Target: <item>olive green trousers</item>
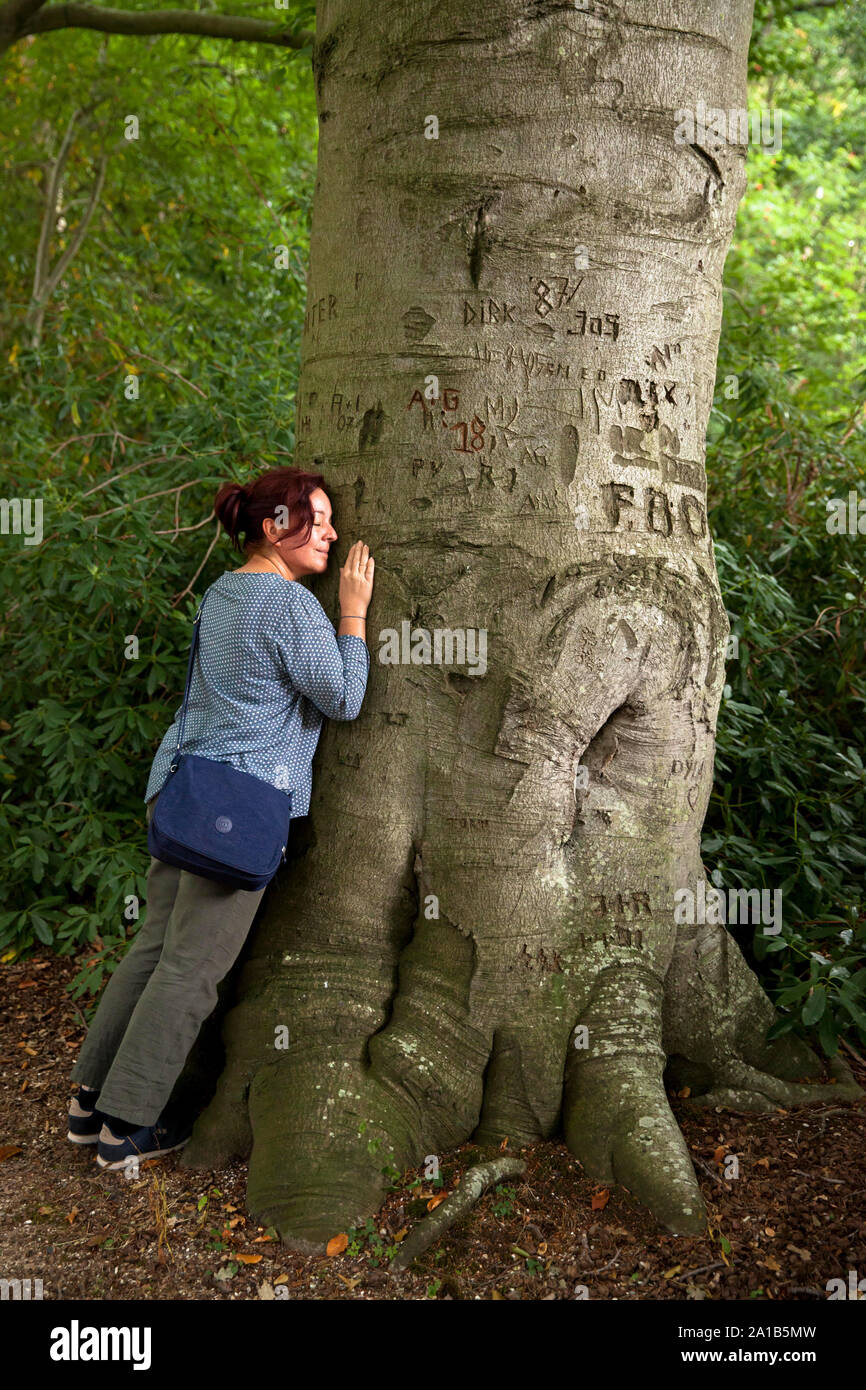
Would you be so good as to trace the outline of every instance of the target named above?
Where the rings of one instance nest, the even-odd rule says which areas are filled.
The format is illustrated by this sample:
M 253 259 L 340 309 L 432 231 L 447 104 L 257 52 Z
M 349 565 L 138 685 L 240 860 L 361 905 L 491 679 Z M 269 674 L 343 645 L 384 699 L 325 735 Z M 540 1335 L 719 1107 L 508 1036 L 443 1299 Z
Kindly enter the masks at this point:
M 219 982 L 227 975 L 239 955 L 266 889 L 255 891 L 234 889 L 152 859 L 147 877 L 146 916 L 131 946 L 107 982 L 70 1079 L 99 1091 L 98 1110 L 137 1125 L 151 1125 L 159 1119 L 202 1026 L 217 1004 Z M 156 796 L 147 806 L 147 823 L 152 817 Z

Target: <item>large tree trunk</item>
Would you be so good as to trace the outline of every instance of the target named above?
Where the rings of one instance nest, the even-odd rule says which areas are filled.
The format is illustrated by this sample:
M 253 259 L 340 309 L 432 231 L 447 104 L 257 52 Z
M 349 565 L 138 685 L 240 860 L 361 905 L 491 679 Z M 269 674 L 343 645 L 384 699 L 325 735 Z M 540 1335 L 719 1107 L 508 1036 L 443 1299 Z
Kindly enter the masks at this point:
M 801 1042 L 763 1042 L 774 1011 L 724 927 L 675 925 L 674 892 L 704 880 L 698 841 L 709 794 L 728 625 L 706 522 L 704 452 L 720 325 L 722 271 L 744 182 L 744 145 L 675 141 L 677 108 L 743 108 L 752 0 L 626 0 L 620 7 L 508 0 L 485 10 L 462 0 L 431 6 L 324 0 L 314 56 L 321 130 L 303 367 L 298 396 L 298 463 L 323 468 L 342 541 L 367 540 L 378 563 L 370 620 L 371 676 L 362 716 L 323 735 L 307 837 L 259 922 L 225 1026 L 227 1064 L 185 1157 L 194 1166 L 250 1154 L 249 1207 L 287 1237 L 319 1241 L 377 1209 L 388 1163 L 401 1169 L 474 1137 L 515 1148 L 559 1132 L 593 1178 L 624 1183 L 673 1232 L 699 1231 L 706 1217 L 691 1162 L 662 1083 L 667 1058 L 707 1102 L 761 1107 L 851 1093 L 847 1077 L 821 1088 L 821 1065 Z M 416 628 L 486 630 L 488 666 L 381 663 L 379 632 Z M 320 594 L 334 600 L 335 572 Z

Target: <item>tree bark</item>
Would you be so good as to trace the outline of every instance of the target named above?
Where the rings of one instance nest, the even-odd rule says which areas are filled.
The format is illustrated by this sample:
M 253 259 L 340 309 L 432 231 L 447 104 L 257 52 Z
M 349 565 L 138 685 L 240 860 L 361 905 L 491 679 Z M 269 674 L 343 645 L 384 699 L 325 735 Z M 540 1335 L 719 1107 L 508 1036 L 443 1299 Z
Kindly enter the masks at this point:
M 325 728 L 308 826 L 256 929 L 225 1024 L 226 1066 L 183 1160 L 198 1167 L 249 1154 L 249 1208 L 287 1238 L 318 1242 L 374 1212 L 385 1189 L 384 1166 L 406 1167 L 467 1140 L 522 1146 L 561 1133 L 592 1179 L 625 1184 L 671 1232 L 695 1233 L 706 1223 L 701 1192 L 662 1080 L 667 1061 L 709 1103 L 765 1107 L 857 1092 L 841 1063 L 833 1086 L 803 1043 L 763 1041 L 775 1013 L 724 927 L 676 925 L 673 893 L 703 881 L 699 835 L 709 796 L 728 627 L 706 521 L 705 434 L 714 385 L 724 263 L 745 181 L 743 145 L 676 143 L 677 109 L 744 108 L 752 0 L 628 0 L 620 6 L 506 2 L 486 10 L 455 0 L 424 10 L 389 0 L 373 12 L 359 0 L 324 0 L 314 54 L 320 137 L 298 417 L 297 463 L 324 470 L 342 543 L 366 539 L 378 563 L 368 627 L 372 671 L 361 718 Z M 459 664 L 384 664 L 385 636 L 402 625 L 487 633 L 487 671 Z M 327 607 L 337 588 L 332 573 L 319 593 Z M 278 1026 L 288 1026 L 288 1048 L 274 1046 Z

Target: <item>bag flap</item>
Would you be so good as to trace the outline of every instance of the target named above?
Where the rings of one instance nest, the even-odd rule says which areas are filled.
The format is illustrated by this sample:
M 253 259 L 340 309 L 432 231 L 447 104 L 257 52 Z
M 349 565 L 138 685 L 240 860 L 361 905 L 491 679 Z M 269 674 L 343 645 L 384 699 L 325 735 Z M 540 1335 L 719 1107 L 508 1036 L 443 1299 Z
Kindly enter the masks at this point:
M 159 794 L 154 811 L 153 823 L 159 832 L 198 854 L 207 856 L 232 868 L 258 875 L 268 873 L 287 845 L 291 812 L 291 794 L 229 764 L 193 755 L 179 755 L 177 771 L 171 774 Z

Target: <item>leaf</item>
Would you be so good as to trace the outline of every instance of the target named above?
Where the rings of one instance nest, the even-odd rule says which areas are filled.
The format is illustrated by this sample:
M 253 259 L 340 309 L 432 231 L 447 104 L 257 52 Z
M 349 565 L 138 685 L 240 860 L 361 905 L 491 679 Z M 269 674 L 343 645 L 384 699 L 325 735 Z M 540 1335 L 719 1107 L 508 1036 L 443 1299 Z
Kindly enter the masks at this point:
M 337 1256 L 347 1249 L 349 1242 L 347 1233 L 340 1233 L 329 1241 L 326 1248 L 326 1252 L 327 1256 L 332 1257 Z
M 338 1276 L 345 1285 L 351 1292 L 357 1285 L 361 1283 L 363 1276 L 358 1276 L 352 1279 L 348 1279 L 338 1271 L 337 1272 Z
M 54 934 L 51 930 L 44 917 L 40 917 L 38 912 L 31 912 L 31 921 L 33 925 L 33 930 L 46 947 L 50 947 L 51 943 L 54 939 Z
M 10 1144 L 0 1146 L 0 1161 L 6 1159 L 24 1151 L 21 1146 Z
M 71 416 L 76 426 L 80 428 L 82 424 L 81 417 L 78 408 L 77 403 L 73 400 L 70 410 Z
M 591 1204 L 591 1210 L 601 1210 L 608 1204 L 610 1196 L 609 1190 L 605 1189 L 592 1193 Z
M 801 1013 L 801 1019 L 804 1025 L 810 1026 L 818 1022 L 824 1012 L 826 1005 L 826 990 L 815 987 L 804 1004 Z
M 245 1265 L 254 1264 L 260 1262 L 263 1257 L 261 1254 L 244 1254 L 238 1253 L 235 1257 L 239 1262 Z
M 441 1193 L 431 1198 L 427 1203 L 427 1210 L 432 1211 L 443 1201 L 445 1200 L 448 1194 L 446 1193 Z
M 726 1154 L 726 1148 L 721 1145 L 715 1149 L 713 1157 L 716 1163 L 720 1164 L 724 1161 Z

